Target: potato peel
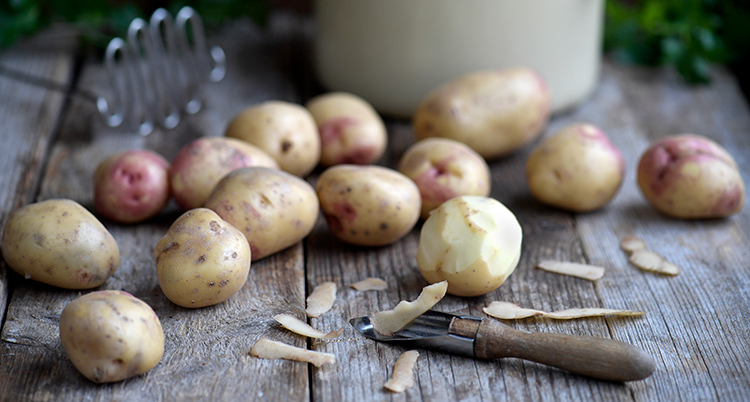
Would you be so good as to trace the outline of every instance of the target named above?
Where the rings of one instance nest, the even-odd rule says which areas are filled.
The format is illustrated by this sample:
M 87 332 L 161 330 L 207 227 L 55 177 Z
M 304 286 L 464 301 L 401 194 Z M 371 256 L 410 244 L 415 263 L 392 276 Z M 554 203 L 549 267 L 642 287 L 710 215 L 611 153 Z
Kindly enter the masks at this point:
M 499 301 L 495 301 L 483 309 L 486 314 L 496 318 L 509 320 L 526 318 L 534 316 L 542 316 L 554 319 L 564 320 L 590 317 L 609 316 L 641 316 L 647 313 L 643 311 L 625 310 L 598 308 L 591 308 L 569 309 L 552 312 L 523 308 L 514 303 Z
M 599 279 L 604 275 L 605 269 L 602 267 L 591 265 L 571 262 L 546 260 L 537 264 L 537 267 L 549 272 L 572 276 L 593 281 Z
M 637 267 L 645 271 L 653 272 L 668 275 L 679 275 L 680 271 L 679 267 L 669 262 L 662 256 L 650 250 L 644 249 L 640 249 L 631 254 L 629 261 Z
M 417 299 L 411 302 L 401 300 L 394 309 L 385 311 L 378 312 L 372 315 L 371 320 L 374 329 L 380 333 L 386 335 L 391 335 L 404 327 L 409 323 L 438 303 L 444 296 L 448 287 L 448 281 L 443 281 L 424 287 Z
M 333 282 L 325 282 L 316 286 L 313 291 L 306 300 L 307 302 L 307 306 L 306 313 L 308 317 L 316 318 L 323 314 L 331 309 L 336 298 L 337 285 Z
M 335 356 L 331 354 L 304 349 L 283 343 L 270 340 L 266 338 L 260 338 L 254 345 L 250 351 L 250 355 L 255 357 L 274 360 L 281 359 L 309 363 L 317 367 L 320 367 L 326 364 L 335 364 L 336 360 Z
M 674 276 L 679 275 L 680 271 L 679 267 L 671 263 L 659 254 L 648 249 L 645 241 L 634 235 L 629 235 L 623 238 L 620 245 L 622 249 L 630 254 L 629 259 L 630 263 L 642 270 L 661 274 Z
M 339 337 L 343 332 L 343 328 L 327 333 L 314 328 L 296 317 L 288 314 L 279 314 L 273 317 L 273 318 L 286 329 L 300 335 L 311 338 L 322 339 L 331 339 Z
M 413 368 L 420 354 L 415 350 L 410 350 L 401 354 L 394 365 L 392 376 L 384 385 L 385 388 L 395 393 L 401 393 L 414 385 L 414 381 Z
M 628 235 L 622 239 L 620 245 L 623 250 L 629 253 L 632 253 L 639 250 L 648 248 L 647 247 L 644 241 L 640 238 L 634 235 Z
M 388 288 L 387 282 L 382 279 L 378 278 L 370 277 L 350 285 L 350 287 L 358 291 L 380 290 L 384 290 Z

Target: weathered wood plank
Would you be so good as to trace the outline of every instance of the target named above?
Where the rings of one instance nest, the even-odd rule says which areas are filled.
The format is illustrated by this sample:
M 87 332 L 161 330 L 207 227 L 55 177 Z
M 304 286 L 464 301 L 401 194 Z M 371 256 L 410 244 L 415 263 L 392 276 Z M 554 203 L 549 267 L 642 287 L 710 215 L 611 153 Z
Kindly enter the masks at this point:
M 220 305 L 195 310 L 180 308 L 169 302 L 158 288 L 152 249 L 180 212 L 171 204 L 163 214 L 143 224 L 121 225 L 104 221 L 120 246 L 121 263 L 115 274 L 99 289 L 123 289 L 147 302 L 160 317 L 166 338 L 165 353 L 161 362 L 147 374 L 118 383 L 99 385 L 91 383 L 79 374 L 65 356 L 59 341 L 57 324 L 62 308 L 80 292 L 65 291 L 23 280 L 16 275 L 3 334 L 3 363 L 0 367 L 0 394 L 10 399 L 64 400 L 235 400 L 256 399 L 285 401 L 309 399 L 308 368 L 305 364 L 254 359 L 247 354 L 254 343 L 261 335 L 305 348 L 306 341 L 280 329 L 271 317 L 282 312 L 304 317 L 304 280 L 303 247 L 299 244 L 266 259 L 253 263 L 247 283 L 239 293 Z M 143 148 L 154 150 L 171 159 L 183 145 L 200 136 L 222 135 L 226 124 L 241 109 L 253 103 L 268 99 L 299 101 L 294 81 L 280 66 L 295 60 L 279 57 L 278 48 L 284 48 L 295 36 L 294 26 L 283 24 L 266 30 L 242 23 L 228 28 L 213 40 L 228 53 L 228 73 L 224 81 L 204 87 L 205 107 L 198 115 L 188 117 L 174 131 L 159 130 L 147 137 L 104 126 L 91 103 L 76 99 L 68 113 L 43 178 L 39 199 L 71 198 L 92 209 L 93 170 L 103 158 L 122 149 Z M 105 73 L 100 62 L 92 59 L 83 68 L 79 86 L 98 93 L 107 94 Z
M 65 93 L 53 91 L 12 78 L 0 72 L 0 141 L 3 147 L 0 169 L 0 225 L 4 225 L 12 211 L 34 199 L 55 130 L 64 106 Z M 34 77 L 40 77 L 63 83 L 72 80 L 75 61 L 76 43 L 67 33 L 58 29 L 53 29 L 31 39 L 23 40 L 15 48 L 0 52 L 0 65 L 14 71 L 19 71 Z M 3 322 L 9 290 L 9 269 L 3 260 L 0 264 L 0 322 Z

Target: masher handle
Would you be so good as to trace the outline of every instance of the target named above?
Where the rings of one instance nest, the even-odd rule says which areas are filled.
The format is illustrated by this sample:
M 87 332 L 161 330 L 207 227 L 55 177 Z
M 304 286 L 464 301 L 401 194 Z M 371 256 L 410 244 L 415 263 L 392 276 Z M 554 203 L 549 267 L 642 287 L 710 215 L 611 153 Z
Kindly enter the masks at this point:
M 475 337 L 474 349 L 477 357 L 488 359 L 514 357 L 547 365 L 595 378 L 614 381 L 631 381 L 645 379 L 653 373 L 655 366 L 653 358 L 643 350 L 632 345 L 611 339 L 594 337 L 546 333 L 529 333 L 517 330 L 492 319 L 484 319 L 480 325 Z

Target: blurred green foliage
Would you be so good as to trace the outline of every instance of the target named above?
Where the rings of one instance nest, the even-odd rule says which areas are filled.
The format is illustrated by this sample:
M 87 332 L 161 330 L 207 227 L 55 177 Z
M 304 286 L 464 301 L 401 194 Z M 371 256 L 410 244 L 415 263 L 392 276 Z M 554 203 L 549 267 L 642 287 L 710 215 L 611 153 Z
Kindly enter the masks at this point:
M 60 21 L 72 24 L 86 41 L 100 47 L 105 47 L 113 37 L 124 37 L 131 22 L 135 17 L 148 18 L 158 7 L 164 7 L 174 15 L 184 6 L 191 6 L 199 13 L 205 25 L 210 28 L 233 18 L 248 17 L 260 24 L 265 24 L 268 14 L 268 6 L 265 0 L 184 0 L 150 1 L 144 0 L 132 2 L 113 0 L 0 0 L 0 48 L 7 47 L 15 43 L 20 37 L 31 34 L 54 22 Z
M 750 0 L 606 0 L 605 51 L 613 56 L 616 61 L 649 65 L 672 65 L 688 83 L 704 83 L 709 81 L 709 63 L 717 63 L 747 66 L 750 61 Z

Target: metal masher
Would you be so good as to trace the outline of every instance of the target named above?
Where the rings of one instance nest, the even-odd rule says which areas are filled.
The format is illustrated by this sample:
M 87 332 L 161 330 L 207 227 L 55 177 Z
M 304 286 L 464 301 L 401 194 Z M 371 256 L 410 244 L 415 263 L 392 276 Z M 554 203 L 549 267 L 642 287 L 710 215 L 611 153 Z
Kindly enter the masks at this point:
M 110 102 L 103 95 L 96 98 L 97 107 L 109 127 L 118 127 L 124 123 L 138 127 L 138 131 L 142 136 L 151 133 L 156 125 L 169 129 L 178 126 L 182 113 L 195 114 L 202 108 L 202 102 L 197 91 L 204 81 L 219 82 L 226 74 L 226 59 L 224 51 L 216 45 L 208 53 L 202 20 L 192 7 L 183 7 L 174 19 L 164 8 L 157 9 L 152 15 L 148 24 L 141 18 L 133 19 L 127 31 L 127 42 L 120 38 L 112 39 L 105 52 L 104 61 L 114 97 Z
M 164 8 L 157 9 L 151 17 L 149 23 L 140 18 L 133 19 L 129 27 L 126 40 L 115 38 L 111 40 L 105 52 L 104 61 L 112 92 L 111 99 L 82 88 L 74 88 L 44 78 L 32 76 L 0 65 L 0 73 L 4 76 L 47 88 L 73 94 L 95 102 L 98 110 L 109 127 L 123 126 L 136 129 L 140 135 L 148 135 L 158 126 L 168 129 L 176 127 L 184 114 L 195 114 L 203 107 L 199 92 L 200 86 L 207 81 L 219 82 L 226 74 L 226 59 L 224 51 L 216 45 L 208 51 L 202 21 L 194 9 L 187 6 L 182 8 L 174 19 Z

